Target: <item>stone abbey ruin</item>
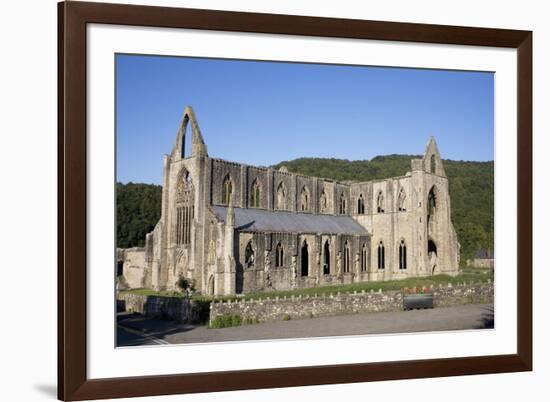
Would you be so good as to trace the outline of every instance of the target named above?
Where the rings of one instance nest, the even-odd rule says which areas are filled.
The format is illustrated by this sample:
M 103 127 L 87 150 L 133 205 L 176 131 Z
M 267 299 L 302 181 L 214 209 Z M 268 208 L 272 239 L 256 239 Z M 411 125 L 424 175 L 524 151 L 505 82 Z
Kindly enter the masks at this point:
M 441 273 L 458 275 L 459 246 L 451 218 L 451 208 L 447 179 L 435 140 L 430 137 L 422 159 L 411 159 L 411 170 L 402 176 L 363 182 L 343 182 L 291 173 L 286 170 L 251 166 L 210 157 L 193 110 L 186 106 L 173 149 L 169 155 L 165 155 L 161 216 L 153 231 L 147 235 L 144 248 L 117 249 L 117 267 L 120 287 L 174 290 L 179 277 L 192 279 L 198 292 L 211 295 L 231 295 L 262 291 L 295 289 L 335 284 L 398 279 L 414 276 L 428 276 Z M 192 135 L 191 150 L 185 150 L 185 135 Z

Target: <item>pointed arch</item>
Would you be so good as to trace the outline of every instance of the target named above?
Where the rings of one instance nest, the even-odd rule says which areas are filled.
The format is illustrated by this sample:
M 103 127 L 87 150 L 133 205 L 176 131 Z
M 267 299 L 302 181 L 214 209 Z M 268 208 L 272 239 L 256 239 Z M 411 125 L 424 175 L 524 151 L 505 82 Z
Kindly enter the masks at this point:
M 255 179 L 252 184 L 251 188 L 250 201 L 250 206 L 255 208 L 259 208 L 261 205 L 261 188 L 260 184 L 257 179 Z
M 433 186 L 432 186 L 428 194 L 427 201 L 427 220 L 429 224 L 432 220 L 437 210 L 437 202 L 438 204 L 437 195 L 437 190 L 435 185 Z
M 303 186 L 301 191 L 300 194 L 300 211 L 306 212 L 310 211 L 310 194 L 309 190 L 307 186 Z
M 385 204 L 383 192 L 381 190 L 378 192 L 377 199 L 377 212 L 380 213 L 384 213 L 385 211 Z
M 343 272 L 345 273 L 349 273 L 350 271 L 350 246 L 348 241 L 345 241 L 344 246 L 343 265 Z
M 245 265 L 246 267 L 250 267 L 254 266 L 255 260 L 255 256 L 254 249 L 252 245 L 252 240 L 250 240 L 247 244 L 246 248 L 245 249 Z
M 359 215 L 363 215 L 365 212 L 365 206 L 363 196 L 364 195 L 360 194 L 357 200 L 357 214 Z
M 433 153 L 430 158 L 430 173 L 432 174 L 436 174 L 436 161 L 435 156 Z
M 405 206 L 406 198 L 406 194 L 404 188 L 401 188 L 399 192 L 397 201 L 398 205 L 398 211 L 403 212 L 407 211 L 406 210 L 406 204 Z
M 363 243 L 361 251 L 360 268 L 362 272 L 366 272 L 367 270 L 367 256 L 368 251 L 366 243 Z
M 327 197 L 324 189 L 323 188 L 319 201 L 319 210 L 321 213 L 325 213 L 328 212 Z
M 339 213 L 342 214 L 346 214 L 347 210 L 347 200 L 344 192 L 342 192 L 340 196 L 339 205 Z
M 378 269 L 385 269 L 385 250 L 384 245 L 382 241 L 380 241 L 377 248 L 378 256 L 377 263 L 378 261 Z
M 329 275 L 330 273 L 330 244 L 328 239 L 327 239 L 324 244 L 323 249 L 323 274 L 325 275 Z
M 276 267 L 282 267 L 284 264 L 284 251 L 281 242 L 278 242 L 277 246 L 276 247 Z
M 188 127 L 191 126 L 191 155 L 187 156 L 207 156 L 207 148 L 201 133 L 199 125 L 193 110 L 190 106 L 186 106 L 184 110 L 180 126 L 172 152 L 172 157 L 176 159 L 182 159 L 186 157 L 185 154 L 186 151 L 185 146 L 186 138 L 188 135 Z
M 224 179 L 222 185 L 222 203 L 225 204 L 229 204 L 230 199 L 231 199 L 233 191 L 233 183 L 231 178 L 229 174 L 227 174 Z
M 301 276 L 308 276 L 309 274 L 309 254 L 307 241 L 304 238 L 301 249 Z
M 286 188 L 283 181 L 281 181 L 278 186 L 277 188 L 276 201 L 276 209 L 279 210 L 285 210 L 287 209 L 286 205 L 286 201 L 287 195 Z
M 404 239 L 401 239 L 400 243 L 399 244 L 399 270 L 403 270 L 407 269 L 407 249 L 406 244 Z

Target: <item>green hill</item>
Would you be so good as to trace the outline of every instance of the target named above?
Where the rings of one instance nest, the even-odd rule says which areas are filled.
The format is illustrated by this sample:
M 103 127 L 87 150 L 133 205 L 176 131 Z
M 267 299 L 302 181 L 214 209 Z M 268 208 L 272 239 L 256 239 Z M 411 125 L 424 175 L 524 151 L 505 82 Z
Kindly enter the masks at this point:
M 444 160 L 444 167 L 449 180 L 453 222 L 461 245 L 461 260 L 463 264 L 478 249 L 485 248 L 493 249 L 494 166 L 493 162 L 476 162 Z M 351 161 L 339 159 L 319 158 L 303 158 L 281 162 L 273 167 L 278 168 L 284 165 L 291 172 L 307 175 L 342 180 L 364 181 L 404 175 L 410 168 L 410 160 L 419 156 L 411 155 L 389 155 L 376 157 L 368 161 Z M 160 217 L 161 186 L 133 183 L 123 184 L 117 183 L 117 247 L 143 246 L 145 234 L 152 230 Z
M 154 229 L 154 227 L 160 218 L 161 211 L 162 191 L 162 187 L 158 185 L 142 184 L 130 183 L 125 184 L 117 183 L 117 247 L 125 248 L 138 246 L 143 248 L 145 241 L 145 235 Z

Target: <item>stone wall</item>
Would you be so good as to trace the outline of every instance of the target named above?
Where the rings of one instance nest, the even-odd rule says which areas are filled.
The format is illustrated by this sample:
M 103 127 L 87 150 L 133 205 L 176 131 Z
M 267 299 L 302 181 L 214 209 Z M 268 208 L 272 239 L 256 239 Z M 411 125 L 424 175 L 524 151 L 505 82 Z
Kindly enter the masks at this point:
M 210 319 L 223 315 L 239 315 L 244 319 L 252 319 L 259 322 L 276 321 L 360 313 L 398 311 L 403 310 L 403 293 L 400 291 L 372 292 L 362 292 L 330 294 L 311 296 L 276 298 L 266 298 L 254 300 L 229 301 L 212 303 L 210 311 Z M 435 307 L 446 307 L 456 305 L 493 302 L 493 283 L 482 284 L 438 287 L 433 289 Z
M 167 297 L 149 296 L 126 293 L 122 293 L 117 296 L 117 306 L 119 310 L 124 311 L 138 313 L 153 318 L 171 320 L 179 322 L 197 322 L 205 320 L 208 316 L 208 304 L 194 301 L 188 302 L 182 298 L 174 297 Z
M 493 283 L 486 283 L 488 284 L 483 284 L 460 286 L 434 288 L 434 307 L 447 307 L 456 305 L 471 304 L 480 304 L 493 303 L 494 297 L 494 288 Z

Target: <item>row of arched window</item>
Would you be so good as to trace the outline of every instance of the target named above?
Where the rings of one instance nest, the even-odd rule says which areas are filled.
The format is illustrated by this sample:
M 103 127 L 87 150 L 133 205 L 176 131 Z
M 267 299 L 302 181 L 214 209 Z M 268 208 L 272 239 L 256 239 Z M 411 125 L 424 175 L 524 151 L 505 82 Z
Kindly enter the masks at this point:
M 301 264 L 300 271 L 302 276 L 307 276 L 309 272 L 309 254 L 307 241 L 304 239 L 301 250 Z M 323 263 L 323 275 L 329 275 L 331 271 L 331 253 L 329 240 L 326 240 L 323 247 L 323 255 L 322 259 Z M 344 244 L 342 264 L 343 272 L 348 274 L 351 270 L 350 245 L 347 240 Z M 251 239 L 247 244 L 245 250 L 245 266 L 248 268 L 253 267 L 255 262 L 255 255 Z M 275 267 L 279 268 L 284 266 L 284 250 L 280 241 L 275 248 Z M 368 256 L 368 252 L 367 245 L 363 244 L 360 255 L 360 268 L 361 272 L 367 272 Z
M 407 249 L 405 241 L 401 240 L 399 244 L 399 269 L 402 270 L 407 269 Z M 385 249 L 384 245 L 381 240 L 377 248 L 377 269 L 385 269 Z
M 284 183 L 280 182 L 277 188 L 275 209 L 280 210 L 287 210 L 287 192 Z M 311 209 L 310 205 L 311 199 L 310 192 L 307 186 L 303 186 L 300 192 L 298 210 L 302 212 L 309 212 Z M 250 195 L 250 206 L 258 208 L 261 207 L 261 187 L 257 179 L 252 183 Z M 233 186 L 231 178 L 228 174 L 224 180 L 222 186 L 222 203 L 228 204 L 232 194 Z M 385 203 L 383 191 L 379 191 L 376 200 L 376 213 L 385 213 Z M 328 197 L 323 189 L 319 199 L 319 211 L 322 213 L 328 212 Z M 402 212 L 406 211 L 405 200 L 406 202 L 406 195 L 403 188 L 399 190 L 397 206 L 398 211 Z M 348 214 L 346 194 L 342 192 L 339 199 L 338 208 L 339 214 Z M 365 214 L 365 202 L 362 194 L 360 194 L 357 200 L 357 214 L 361 215 Z

